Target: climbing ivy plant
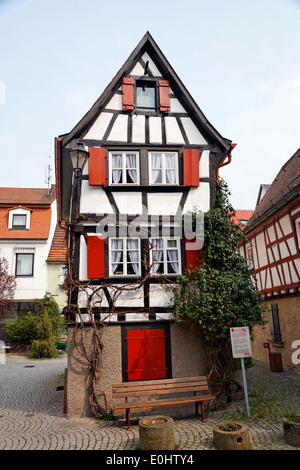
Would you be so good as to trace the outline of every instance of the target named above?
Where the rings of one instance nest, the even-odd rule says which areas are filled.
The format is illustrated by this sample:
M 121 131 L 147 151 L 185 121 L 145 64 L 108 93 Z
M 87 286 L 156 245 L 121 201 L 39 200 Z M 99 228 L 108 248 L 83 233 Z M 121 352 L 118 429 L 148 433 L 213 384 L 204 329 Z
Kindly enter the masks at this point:
M 242 230 L 233 220 L 235 212 L 229 201 L 230 194 L 226 183 L 222 179 L 217 187 L 216 207 L 204 214 L 204 244 L 202 252 L 202 259 L 199 267 L 193 270 L 187 270 L 179 277 L 177 286 L 172 287 L 173 299 L 172 310 L 177 324 L 190 327 L 200 327 L 203 335 L 207 358 L 208 374 L 212 386 L 218 397 L 219 402 L 226 400 L 226 391 L 232 379 L 234 369 L 237 364 L 232 357 L 230 338 L 230 327 L 248 326 L 252 337 L 254 325 L 265 325 L 263 320 L 264 300 L 258 289 L 256 281 L 246 262 L 237 249 L 238 243 L 244 236 Z

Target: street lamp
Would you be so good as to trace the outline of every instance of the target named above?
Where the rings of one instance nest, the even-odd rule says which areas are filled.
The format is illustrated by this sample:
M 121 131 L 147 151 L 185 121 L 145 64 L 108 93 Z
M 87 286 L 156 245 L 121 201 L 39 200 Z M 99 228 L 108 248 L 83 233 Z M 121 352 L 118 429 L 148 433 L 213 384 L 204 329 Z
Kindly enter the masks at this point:
M 89 156 L 89 153 L 85 148 L 82 142 L 78 142 L 76 146 L 72 149 L 70 151 L 70 155 L 74 172 L 77 175 L 81 173 L 87 160 Z

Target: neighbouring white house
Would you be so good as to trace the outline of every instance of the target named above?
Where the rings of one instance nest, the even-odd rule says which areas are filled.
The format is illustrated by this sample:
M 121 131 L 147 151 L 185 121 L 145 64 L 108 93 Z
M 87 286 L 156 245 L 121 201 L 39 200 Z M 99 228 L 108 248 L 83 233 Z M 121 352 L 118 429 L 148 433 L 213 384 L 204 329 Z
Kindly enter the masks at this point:
M 44 297 L 48 291 L 48 266 L 46 261 L 48 257 L 57 221 L 57 213 L 55 187 L 49 188 L 22 188 L 0 187 L 0 248 L 2 256 L 8 261 L 9 273 L 15 276 L 17 286 L 11 307 L 15 313 L 22 311 L 35 311 L 35 304 L 36 300 Z M 3 327 L 0 323 L 0 335 L 3 335 Z M 12 318 L 13 313 L 9 313 Z

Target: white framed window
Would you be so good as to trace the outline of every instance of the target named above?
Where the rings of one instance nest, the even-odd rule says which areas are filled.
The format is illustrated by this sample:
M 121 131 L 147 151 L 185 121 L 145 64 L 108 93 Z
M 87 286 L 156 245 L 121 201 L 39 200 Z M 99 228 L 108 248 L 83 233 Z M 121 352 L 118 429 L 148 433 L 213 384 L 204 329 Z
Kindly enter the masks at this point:
M 152 269 L 152 274 L 163 274 L 168 276 L 177 275 L 181 275 L 181 257 L 180 242 L 180 238 L 156 238 L 150 240 L 151 246 L 150 254 L 150 258 Z
M 32 253 L 16 253 L 16 264 L 15 275 L 16 277 L 21 276 L 25 276 L 32 277 L 33 275 L 34 258 L 34 254 Z
M 140 184 L 139 167 L 139 152 L 110 152 L 109 157 L 110 177 L 109 182 L 113 185 L 136 185 Z
M 21 208 L 17 208 L 15 209 L 11 209 L 9 212 L 8 225 L 8 229 L 13 230 L 29 230 L 30 226 L 30 219 L 31 211 L 27 209 Z
M 140 276 L 141 272 L 141 259 L 140 238 L 109 238 L 109 272 L 110 276 Z
M 179 185 L 178 156 L 178 152 L 149 152 L 149 170 L 150 174 L 149 176 L 150 184 L 155 185 Z

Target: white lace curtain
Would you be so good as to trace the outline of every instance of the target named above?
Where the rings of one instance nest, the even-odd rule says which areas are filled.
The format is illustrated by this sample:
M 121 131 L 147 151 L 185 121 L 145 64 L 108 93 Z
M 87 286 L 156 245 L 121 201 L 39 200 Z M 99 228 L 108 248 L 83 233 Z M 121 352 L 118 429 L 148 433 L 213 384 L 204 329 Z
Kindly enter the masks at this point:
M 176 168 L 175 155 L 166 155 L 165 158 L 166 178 L 166 183 L 173 184 L 177 183 L 176 182 Z
M 113 154 L 112 157 L 112 182 L 115 183 L 120 183 L 122 178 L 122 154 Z
M 175 274 L 179 272 L 178 255 L 178 251 L 177 249 L 173 250 L 172 249 L 168 249 L 167 252 L 167 257 L 170 262 L 172 268 Z
M 165 266 L 163 254 L 164 253 L 164 239 L 152 239 L 152 258 L 153 262 L 152 271 L 157 272 L 162 262 L 164 265 L 163 271 L 166 275 L 168 272 L 167 266 Z M 167 248 L 166 252 L 167 256 L 167 264 L 170 264 L 174 273 L 179 273 L 179 268 L 178 251 L 177 246 L 175 241 L 174 248 L 177 247 L 174 249 Z M 165 243 L 169 243 L 166 239 Z
M 116 184 L 119 183 L 123 183 L 127 182 L 125 176 L 123 176 L 123 159 L 126 155 L 126 170 L 129 176 L 130 182 L 137 183 L 137 158 L 136 154 L 126 154 L 123 158 L 123 154 L 112 154 L 112 182 Z
M 137 169 L 136 154 L 127 154 L 126 157 L 126 168 L 127 170 L 132 183 L 137 183 Z
M 176 155 L 152 154 L 151 158 L 152 172 L 152 183 L 160 183 L 175 184 L 177 183 L 176 178 Z M 165 176 L 163 179 L 163 157 L 164 159 L 164 166 L 165 170 L 164 171 Z
M 115 274 L 115 272 L 120 263 L 124 264 L 125 259 L 122 259 L 123 249 L 123 239 L 111 239 L 111 255 L 112 273 Z M 139 249 L 138 240 L 132 239 L 128 239 L 126 246 L 128 257 L 134 273 L 138 275 L 139 271 Z M 123 274 L 125 274 L 123 268 Z
M 139 271 L 139 255 L 138 244 L 138 240 L 133 239 L 129 239 L 128 241 L 127 239 L 127 250 L 128 254 L 134 273 L 137 275 Z
M 153 239 L 152 242 L 152 255 L 153 263 L 152 268 L 153 272 L 157 272 L 163 259 L 163 240 L 161 239 Z
M 155 183 L 161 183 L 162 181 L 162 158 L 161 154 L 152 154 L 152 182 Z

